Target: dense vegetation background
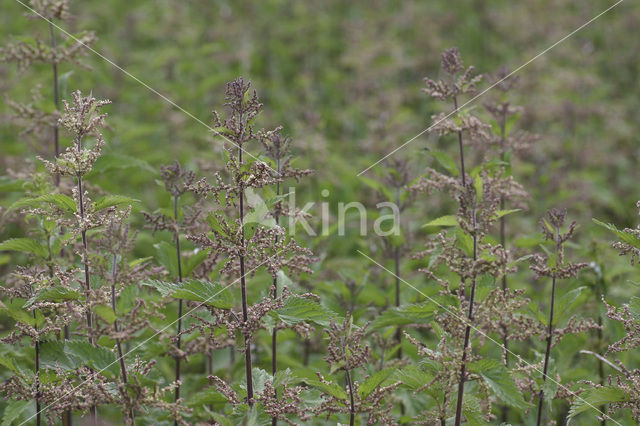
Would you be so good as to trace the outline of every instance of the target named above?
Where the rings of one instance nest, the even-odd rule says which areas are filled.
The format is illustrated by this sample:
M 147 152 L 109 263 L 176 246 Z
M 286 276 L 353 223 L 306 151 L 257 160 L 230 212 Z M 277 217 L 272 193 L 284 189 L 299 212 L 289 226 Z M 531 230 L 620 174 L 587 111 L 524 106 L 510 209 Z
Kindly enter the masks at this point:
M 541 0 L 537 1 L 305 1 L 108 1 L 83 0 L 70 3 L 72 21 L 61 24 L 69 33 L 96 32 L 96 50 L 212 127 L 211 110 L 223 108 L 225 83 L 239 76 L 251 81 L 265 107 L 256 122 L 269 129 L 281 124 L 294 141 L 295 167 L 317 171 L 296 185 L 297 205 L 315 200 L 311 213 L 320 216 L 319 202 L 327 202 L 335 219 L 339 202 L 359 201 L 370 209 L 369 230 L 377 211 L 379 195 L 368 179 L 384 182 L 385 166 L 374 167 L 361 178 L 358 173 L 432 124 L 431 117 L 443 107 L 422 92 L 424 76 L 440 76 L 440 52 L 457 45 L 466 65 L 474 65 L 478 73 L 494 73 L 502 66 L 513 70 L 611 5 L 610 1 Z M 526 210 L 509 216 L 510 238 L 523 254 L 537 251 L 538 219 L 551 207 L 564 207 L 579 226 L 568 250 L 572 260 L 593 263 L 575 279 L 563 281 L 558 291 L 562 294 L 579 287 L 604 286 L 607 300 L 619 306 L 637 294 L 638 272 L 609 245 L 615 237 L 592 222 L 592 218 L 633 228 L 638 221 L 640 143 L 637 113 L 640 103 L 637 29 L 640 24 L 640 6 L 627 0 L 520 71 L 520 84 L 508 95 L 513 103 L 525 107 L 517 126 L 541 136 L 533 149 L 513 162 L 514 175 L 530 194 Z M 74 89 L 111 102 L 105 138 L 108 143 L 90 179 L 93 186 L 138 200 L 133 206 L 132 227 L 140 231 L 130 258 L 157 257 L 156 242 L 172 240 L 169 233 L 152 236 L 141 213 L 171 206 L 170 197 L 158 183 L 160 166 L 179 160 L 186 168 L 198 171 L 224 168 L 222 142 L 206 126 L 175 108 L 106 61 L 89 52 L 81 61 L 92 70 L 61 63 L 61 97 L 69 100 Z M 296 239 L 318 257 L 313 274 L 304 274 L 298 284 L 319 296 L 322 305 L 344 317 L 349 310 L 356 325 L 373 320 L 395 303 L 394 278 L 360 254 L 360 250 L 393 270 L 382 239 L 374 234 L 359 236 L 357 220 L 348 224 L 346 235 L 310 236 L 298 234 Z M 50 145 L 20 132 L 7 102 L 1 102 L 0 138 L 1 204 L 5 209 L 24 195 L 13 182 L 23 170 L 43 170 L 35 155 L 51 156 Z M 453 212 L 452 203 L 440 195 L 418 195 L 402 219 L 404 242 L 400 269 L 402 277 L 427 294 L 435 294 L 434 282 L 418 271 L 426 262 L 410 256 L 421 249 L 429 233 L 420 225 Z M 554 350 L 555 370 L 569 389 L 581 389 L 580 379 L 600 383 L 597 358 L 579 352 L 583 349 L 602 353 L 596 330 L 566 337 Z M 51 66 L 40 63 L 21 71 L 12 63 L 1 63 L 0 91 L 10 99 L 28 101 L 31 90 L 41 85 L 44 107 L 52 111 Z M 309 369 L 329 375 L 323 335 L 318 329 L 306 343 L 294 334 L 282 334 L 278 368 Z M 24 37 L 49 38 L 48 23 L 25 16 L 26 9 L 18 2 L 5 0 L 0 15 L 1 44 Z M 425 149 L 441 149 L 457 159 L 455 140 L 424 134 L 394 156 L 407 160 L 411 180 L 434 162 Z M 584 292 L 574 308 L 577 315 L 603 321 L 603 338 L 608 345 L 624 336 L 624 328 L 604 316 L 605 308 L 596 290 Z M 536 280 L 525 264 L 509 282 L 547 311 L 550 288 L 546 279 Z M 397 420 L 410 421 L 426 403 L 401 386 L 392 413 Z M 202 361 L 195 357 L 185 367 L 183 395 L 188 398 L 203 390 Z M 25 236 L 26 223 L 18 214 L 0 218 L 0 240 Z M 270 371 L 270 334 L 265 332 L 256 342 L 254 366 Z M 24 253 L 1 252 L 0 271 L 4 277 L 30 260 Z M 384 341 L 394 339 L 392 331 L 380 332 L 375 340 L 371 335 L 372 365 L 386 358 Z M 544 354 L 544 341 L 537 339 L 515 345 L 532 361 Z M 219 350 L 210 371 L 227 378 L 230 352 Z M 564 424 L 570 404 L 559 397 L 549 417 Z M 269 280 L 258 278 L 249 295 L 255 302 L 269 287 Z M 534 424 L 534 417 L 512 409 L 509 420 L 515 424 Z M 119 423 L 120 409 L 104 407 L 102 421 Z M 575 418 L 575 424 L 601 424 L 592 410 Z M 155 410 L 137 423 L 174 422 Z M 433 348 L 438 339 L 428 330 L 416 330 L 424 345 Z M 404 286 L 402 304 L 424 301 L 418 293 Z M 0 335 L 9 334 L 15 321 L 0 312 Z M 173 359 L 159 360 L 159 371 L 171 382 Z M 231 375 L 241 382 L 244 372 L 242 356 L 236 356 Z M 617 356 L 632 370 L 640 359 L 634 351 Z M 415 346 L 403 339 L 401 352 L 411 359 L 419 359 Z M 624 424 L 634 424 L 629 413 L 621 409 L 614 417 Z M 28 351 L 16 356 L 11 348 L 3 347 L 1 353 L 29 360 Z M 497 400 L 494 423 L 500 424 L 502 404 Z M 348 415 L 342 414 L 325 421 L 347 423 Z M 490 92 L 473 104 L 478 108 L 495 93 Z M 20 415 L 23 420 L 35 412 L 30 406 Z M 320 219 L 310 221 L 320 230 Z M 616 373 L 605 364 L 605 374 Z M 67 37 L 56 30 L 59 41 Z M 195 247 L 185 240 L 187 251 Z

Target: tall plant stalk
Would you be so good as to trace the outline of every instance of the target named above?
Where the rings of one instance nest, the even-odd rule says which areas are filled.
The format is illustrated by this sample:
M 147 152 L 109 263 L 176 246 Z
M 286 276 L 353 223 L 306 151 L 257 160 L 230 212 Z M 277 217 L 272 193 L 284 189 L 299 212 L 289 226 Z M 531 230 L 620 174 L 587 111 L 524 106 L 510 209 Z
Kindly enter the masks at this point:
M 272 334 L 272 374 L 274 378 L 277 370 L 277 327 L 274 327 Z M 277 175 L 280 176 L 281 172 L 281 161 L 279 148 L 276 153 L 276 167 Z M 273 292 L 272 296 L 274 300 L 278 298 L 277 280 L 277 276 L 273 278 Z M 281 189 L 280 186 L 280 180 L 278 179 L 276 183 L 276 197 L 279 197 Z M 278 210 L 274 215 L 276 223 L 279 227 L 280 221 L 280 215 Z M 272 426 L 277 426 L 277 417 L 273 416 L 272 419 Z M 275 236 L 276 244 L 277 244 L 279 240 L 279 236 Z M 277 395 L 277 389 L 276 391 L 276 397 Z
M 35 370 L 36 392 L 35 398 L 36 404 L 36 425 L 39 426 L 41 425 L 41 415 L 40 392 L 40 354 L 39 337 L 36 337 L 34 345 L 35 347 Z M 38 331 L 36 310 L 34 310 L 33 313 L 34 320 L 36 321 L 35 330 L 37 335 Z
M 466 370 L 467 353 L 470 340 L 471 324 L 473 320 L 473 314 L 475 294 L 475 278 L 471 279 L 471 291 L 469 301 L 469 305 L 467 317 L 468 323 L 465 329 L 465 333 L 460 371 L 460 377 L 458 387 L 455 423 L 456 426 L 460 425 L 462 421 L 462 405 L 463 401 Z M 463 139 L 462 130 L 457 131 L 460 155 L 460 159 L 462 180 L 462 184 L 466 189 L 465 165 L 464 160 Z M 472 211 L 472 217 L 474 232 L 473 237 L 473 261 L 477 261 L 477 236 L 475 231 L 476 227 L 476 214 L 475 207 Z M 454 93 L 453 97 L 455 112 L 458 113 L 458 108 L 457 95 Z M 455 88 L 455 81 L 452 86 Z
M 176 253 L 178 272 L 178 282 L 181 283 L 183 282 L 181 259 L 180 233 L 178 225 L 178 217 L 179 195 L 175 194 L 174 197 L 174 216 L 176 229 L 175 230 Z M 180 353 L 175 357 L 175 380 L 177 384 L 175 391 L 175 402 L 177 403 L 180 398 L 181 361 Z M 183 315 L 183 300 L 179 298 L 178 305 L 177 341 L 177 348 L 179 352 L 181 348 L 182 317 Z M 173 422 L 175 426 L 179 425 L 176 418 Z
M 500 159 L 503 164 L 505 162 L 506 152 L 506 113 L 504 113 L 501 118 L 499 125 L 500 125 Z M 502 324 L 503 338 L 503 350 L 505 362 L 505 365 L 508 369 L 509 363 L 509 359 L 508 340 L 507 335 L 508 329 L 506 324 Z M 503 248 L 506 250 L 506 219 L 503 215 L 500 219 L 500 242 Z M 502 422 L 506 423 L 508 418 L 509 408 L 506 404 L 502 408 Z M 508 287 L 506 272 L 502 277 L 502 291 L 506 295 Z M 505 194 L 500 194 L 500 210 L 505 211 Z
M 246 324 L 248 320 L 248 309 L 245 272 L 245 257 L 243 252 L 246 246 L 244 224 L 244 188 L 240 186 L 239 193 L 239 217 L 241 232 L 241 253 L 239 257 L 241 291 L 243 322 Z M 253 405 L 253 392 L 252 369 L 252 363 L 250 343 L 248 336 L 244 335 L 245 345 L 245 368 L 247 387 L 247 403 L 251 408 Z M 241 168 L 243 164 L 243 151 L 239 143 L 238 156 L 239 167 Z M 240 139 L 243 140 L 244 132 L 241 132 Z M 242 115 L 241 113 L 239 122 L 242 123 Z
M 87 337 L 90 344 L 93 344 L 92 311 L 90 305 L 90 294 L 91 290 L 90 283 L 90 274 L 88 256 L 88 244 L 86 230 L 84 227 L 85 216 L 82 174 L 77 174 L 77 184 L 79 211 L 81 221 L 83 224 L 81 232 L 82 242 L 82 261 L 84 269 L 84 281 L 86 302 L 87 304 L 86 321 L 88 333 Z M 96 424 L 97 422 L 97 410 L 95 406 L 91 406 L 90 409 L 91 423 Z M 82 151 L 82 135 L 77 135 L 76 142 L 78 151 Z
M 548 329 L 547 332 L 546 347 L 543 371 L 543 383 L 546 382 L 553 334 L 554 327 L 553 324 L 554 312 L 556 280 L 556 275 L 553 273 L 552 280 L 552 288 L 550 308 Z M 544 390 L 540 389 L 539 395 L 537 421 L 537 426 L 541 426 L 544 395 Z
M 354 426 L 355 422 L 355 406 L 354 399 L 353 384 L 348 364 L 345 368 L 345 375 L 347 383 L 349 389 L 350 403 L 350 423 L 349 421 L 350 426 Z
M 113 253 L 111 281 L 111 305 L 116 319 L 113 324 L 116 335 L 119 333 L 119 326 L 117 318 L 116 293 L 117 262 L 117 254 Z M 116 337 L 116 344 L 122 379 L 125 388 L 122 396 L 126 396 L 126 390 L 128 382 L 126 366 L 120 338 Z M 131 424 L 135 424 L 135 420 L 133 408 L 129 407 L 129 416 Z
M 564 224 L 566 216 L 566 210 L 551 209 L 540 223 L 543 234 L 546 240 L 553 241 L 555 246 L 555 252 L 552 258 L 538 254 L 533 256 L 533 261 L 531 268 L 535 273 L 538 278 L 543 276 L 551 278 L 552 284 L 550 303 L 550 309 L 547 329 L 546 346 L 543 370 L 543 384 L 546 383 L 548 372 L 551 348 L 553 343 L 554 323 L 554 316 L 556 285 L 557 279 L 568 278 L 575 278 L 580 270 L 588 265 L 585 263 L 575 263 L 565 262 L 564 257 L 564 248 L 563 244 L 573 235 L 576 226 L 576 222 L 572 222 L 566 233 L 561 233 L 561 228 Z M 537 420 L 537 425 L 540 426 L 542 421 L 542 412 L 544 401 L 544 384 L 539 393 Z

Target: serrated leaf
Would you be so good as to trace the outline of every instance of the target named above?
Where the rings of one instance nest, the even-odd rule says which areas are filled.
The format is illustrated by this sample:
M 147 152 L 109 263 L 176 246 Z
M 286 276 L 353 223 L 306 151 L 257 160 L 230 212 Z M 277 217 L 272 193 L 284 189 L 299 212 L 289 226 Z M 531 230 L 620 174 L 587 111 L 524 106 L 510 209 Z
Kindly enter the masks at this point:
M 33 198 L 27 198 L 16 201 L 10 206 L 8 210 L 26 207 L 38 207 L 42 205 L 42 203 L 48 203 L 53 204 L 65 211 L 70 212 L 75 212 L 76 208 L 76 204 L 73 199 L 63 194 L 46 194 Z
M 139 171 L 143 170 L 150 173 L 156 174 L 158 172 L 145 161 L 141 159 L 119 154 L 106 153 L 102 155 L 96 162 L 92 170 L 95 173 L 103 173 L 113 169 L 124 169 L 133 168 Z
M 47 258 L 49 254 L 48 248 L 41 243 L 35 240 L 28 238 L 13 238 L 0 243 L 0 251 L 15 251 L 33 254 L 42 258 Z
M 122 204 L 134 204 L 140 200 L 133 199 L 129 197 L 118 195 L 108 195 L 97 200 L 93 204 L 94 211 L 98 211 L 106 208 L 111 207 Z
M 622 242 L 638 249 L 640 249 L 640 237 L 639 237 L 632 233 L 617 229 L 615 225 L 602 222 L 594 218 L 593 221 L 594 223 L 607 229 L 616 235 L 620 240 Z
M 344 389 L 332 381 L 326 378 L 324 379 L 329 383 L 322 383 L 319 379 L 311 378 L 304 378 L 301 380 L 307 384 L 307 385 L 315 388 L 321 391 L 338 399 L 343 400 L 347 399 L 348 395 Z
M 166 268 L 169 273 L 171 277 L 178 278 L 178 270 L 177 255 L 176 248 L 167 242 L 165 240 L 161 242 L 153 245 L 156 249 L 156 258 L 160 264 Z
M 81 295 L 78 291 L 70 289 L 66 287 L 60 286 L 53 287 L 39 290 L 34 296 L 30 298 L 24 306 L 26 308 L 30 307 L 35 303 L 39 301 L 57 302 L 71 300 L 76 300 L 80 299 Z
M 483 181 L 481 176 L 477 176 L 474 180 L 474 186 L 476 194 L 476 199 L 480 202 L 482 202 L 483 198 Z
M 466 233 L 461 227 L 456 230 L 456 246 L 460 249 L 464 251 L 467 256 L 472 257 L 474 250 L 474 244 L 472 236 Z
M 493 219 L 498 219 L 507 215 L 521 211 L 521 209 L 511 209 L 507 210 L 497 210 L 493 217 Z
M 459 226 L 456 215 L 445 215 L 447 216 L 442 216 L 427 223 L 421 226 L 424 227 L 440 227 Z
M 426 324 L 432 320 L 434 312 L 439 308 L 437 304 L 430 300 L 421 303 L 401 306 L 387 309 L 374 319 L 369 328 L 371 331 L 386 327 L 413 324 Z M 455 303 L 454 297 L 444 296 L 439 295 L 432 298 L 442 305 L 447 306 Z
M 8 300 L 6 304 L 0 301 L 0 311 L 6 312 L 13 320 L 21 322 L 33 326 L 36 324 L 36 320 L 30 312 L 23 310 L 21 306 L 15 306 L 19 302 L 10 303 Z
M 194 269 L 204 261 L 207 257 L 209 253 L 209 248 L 204 250 L 199 250 L 185 260 L 183 267 L 183 273 L 184 277 L 188 277 Z
M 224 403 L 228 401 L 216 388 L 210 387 L 188 396 L 185 402 L 188 407 L 196 407 L 213 404 L 220 403 Z
M 591 388 L 582 393 L 574 402 L 569 411 L 569 418 L 572 418 L 581 413 L 602 405 L 611 403 L 628 401 L 630 397 L 626 392 L 621 389 L 613 387 L 599 387 L 597 388 Z
M 395 369 L 391 368 L 387 368 L 378 371 L 361 383 L 358 390 L 358 393 L 362 399 L 366 398 L 377 388 L 390 376 L 392 375 Z
M 483 359 L 478 361 L 473 362 L 468 365 L 470 371 L 474 372 L 480 375 L 488 386 L 499 399 L 511 406 L 520 409 L 525 409 L 532 406 L 524 400 L 514 381 L 506 367 L 497 361 L 490 359 Z
M 151 286 L 157 289 L 164 296 L 171 296 L 177 299 L 187 300 L 205 303 L 207 305 L 222 309 L 230 309 L 233 305 L 233 297 L 226 287 L 204 280 L 188 280 L 182 283 L 175 283 L 153 280 L 142 283 L 145 285 Z
M 338 315 L 332 312 L 314 300 L 297 296 L 293 296 L 286 299 L 282 307 L 271 312 L 281 321 L 288 325 L 293 325 L 303 321 L 312 322 L 324 327 L 329 327 L 331 317 L 337 322 L 341 321 Z
M 115 353 L 104 347 L 100 346 L 94 346 L 86 341 L 82 340 L 67 340 L 65 341 L 53 341 L 41 342 L 40 347 L 40 360 L 42 368 L 50 368 L 54 369 L 57 365 L 66 370 L 74 370 L 82 366 L 87 366 L 106 376 L 115 377 L 119 374 L 119 367 Z
M 394 201 L 394 196 L 387 186 L 380 182 L 374 179 L 369 178 L 365 176 L 358 176 L 362 182 L 376 191 L 384 195 L 387 201 Z
M 8 400 L 3 414 L 1 426 L 10 426 L 16 422 L 22 420 L 23 414 L 26 409 L 32 404 L 32 401 L 26 400 L 12 401 L 14 400 Z
M 588 288 L 584 286 L 572 290 L 557 298 L 554 310 L 555 317 L 554 324 L 561 324 L 563 320 L 569 316 L 575 309 L 580 303 L 579 299 L 582 295 L 585 290 L 588 290 Z
M 106 305 L 98 305 L 93 307 L 93 312 L 106 322 L 110 324 L 114 323 L 116 319 L 116 315 L 112 308 Z
M 459 176 L 460 172 L 455 162 L 449 155 L 442 151 L 436 150 L 430 151 L 426 153 L 434 157 L 435 160 L 448 172 L 455 177 Z
M 117 315 L 123 315 L 129 312 L 135 306 L 135 302 L 138 294 L 139 289 L 137 285 L 128 285 L 119 293 L 116 305 Z
M 424 385 L 430 382 L 433 378 L 433 376 L 424 371 L 415 365 L 409 365 L 397 371 L 396 372 L 393 377 L 396 380 L 402 382 L 401 386 L 414 390 L 424 387 Z

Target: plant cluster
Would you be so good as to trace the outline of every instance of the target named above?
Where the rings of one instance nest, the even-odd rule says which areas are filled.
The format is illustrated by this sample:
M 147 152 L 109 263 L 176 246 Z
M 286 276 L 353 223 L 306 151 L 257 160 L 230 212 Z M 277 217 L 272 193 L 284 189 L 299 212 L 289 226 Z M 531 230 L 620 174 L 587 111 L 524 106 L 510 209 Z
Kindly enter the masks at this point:
M 106 102 L 75 90 L 59 109 L 58 63 L 78 64 L 83 51 L 78 43 L 57 44 L 53 32 L 50 42 L 16 40 L 0 51 L 0 60 L 16 62 L 20 70 L 40 61 L 53 66 L 55 108 L 39 109 L 40 94 L 36 91 L 30 105 L 7 101 L 27 134 L 37 137 L 32 169 L 14 178 L 22 180 L 21 196 L 4 211 L 3 220 L 18 222 L 21 235 L 0 242 L 0 250 L 14 253 L 17 260 L 0 284 L 0 312 L 12 321 L 1 337 L 3 424 L 78 422 L 138 424 L 374 424 L 515 424 L 535 415 L 538 425 L 552 421 L 550 407 L 563 407 L 568 418 L 596 409 L 602 423 L 628 412 L 633 420 L 640 421 L 640 371 L 621 359 L 607 359 L 639 347 L 640 305 L 635 298 L 617 307 L 601 293 L 576 284 L 594 265 L 572 262 L 577 222 L 566 224 L 567 210 L 552 207 L 540 221 L 541 236 L 529 236 L 509 220 L 523 216 L 531 197 L 515 177 L 538 136 L 517 128 L 523 109 L 509 100 L 517 81 L 505 68 L 487 79 L 497 92 L 481 109 L 466 106 L 484 83 L 474 67 L 465 67 L 457 47 L 442 53 L 440 79 L 425 78 L 425 94 L 446 106 L 431 117 L 432 146 L 418 162 L 421 171 L 414 179 L 415 163 L 398 157 L 388 162 L 379 180 L 363 178 L 382 206 L 398 213 L 391 233 L 361 244 L 380 257 L 384 265 L 329 264 L 324 243 L 296 236 L 297 219 L 310 215 L 289 202 L 288 192 L 315 173 L 297 165 L 293 140 L 282 127 L 261 127 L 263 105 L 249 82 L 241 77 L 226 83 L 223 114 L 214 111 L 211 128 L 222 149 L 214 152 L 216 161 L 177 161 L 161 167 L 155 181 L 161 187 L 154 206 L 142 211 L 137 200 L 104 190 L 96 176 L 108 142 Z M 597 345 L 583 350 L 600 363 L 600 383 L 562 371 L 562 345 L 586 339 L 599 332 Z M 617 235 L 616 248 L 635 265 L 640 259 L 640 228 L 624 228 L 597 222 Z M 70 19 L 67 0 L 33 0 L 31 6 L 49 21 Z M 601 297 L 606 310 L 596 321 L 583 315 L 580 304 Z M 604 349 L 605 317 L 619 325 L 620 338 Z M 431 216 L 431 204 L 451 211 L 416 228 L 415 222 Z M 122 158 L 138 168 L 148 167 L 144 161 Z M 89 32 L 80 38 L 83 44 L 95 41 Z

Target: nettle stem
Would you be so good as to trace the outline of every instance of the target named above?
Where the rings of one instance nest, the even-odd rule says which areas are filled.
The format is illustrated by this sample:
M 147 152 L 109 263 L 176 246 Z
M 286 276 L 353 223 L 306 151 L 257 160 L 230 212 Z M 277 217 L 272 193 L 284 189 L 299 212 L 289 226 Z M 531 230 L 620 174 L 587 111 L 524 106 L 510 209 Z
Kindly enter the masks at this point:
M 82 174 L 77 174 L 77 185 L 79 208 L 82 229 L 81 233 L 82 239 L 82 260 L 84 268 L 85 282 L 85 294 L 87 306 L 86 318 L 88 333 L 87 337 L 90 344 L 93 344 L 93 335 L 91 303 L 91 298 L 90 294 L 91 290 L 90 283 L 90 275 L 88 259 L 88 246 L 85 225 L 84 199 L 83 190 L 83 183 Z M 97 424 L 97 410 L 95 406 L 90 407 L 91 424 Z M 82 151 L 82 136 L 78 136 L 76 140 L 78 150 Z
M 119 338 L 115 338 L 118 355 L 122 379 L 124 386 L 123 392 L 123 397 L 127 398 L 127 372 L 121 342 Z M 116 294 L 117 261 L 117 254 L 113 253 L 111 284 L 111 303 L 112 309 L 117 319 Z M 135 424 L 135 420 L 133 407 L 129 407 L 129 418 L 131 425 Z M 119 333 L 119 329 L 118 320 L 116 319 L 113 324 L 115 333 Z
M 500 143 L 501 151 L 500 156 L 501 162 L 504 162 L 506 158 L 505 154 L 506 134 L 506 111 L 503 111 L 500 122 Z M 507 368 L 509 365 L 508 341 L 507 336 L 508 332 L 508 328 L 506 324 L 502 324 L 503 338 L 503 349 L 505 365 Z M 500 216 L 500 240 L 502 247 L 506 250 L 506 220 L 505 216 Z M 502 289 L 504 294 L 506 294 L 508 288 L 507 279 L 507 274 L 505 273 L 502 277 Z M 502 409 L 502 422 L 507 423 L 509 407 L 505 405 Z M 500 209 L 505 211 L 505 198 L 504 194 L 501 194 L 500 199 Z
M 178 282 L 182 284 L 183 280 L 181 262 L 180 232 L 178 226 L 178 216 L 179 196 L 174 194 L 174 217 L 176 225 L 175 234 L 176 252 L 178 271 Z M 181 361 L 181 356 L 177 353 L 175 360 L 175 380 L 177 383 L 175 391 L 175 402 L 177 403 L 180 398 Z M 183 305 L 183 300 L 179 298 L 178 306 L 177 341 L 177 348 L 179 352 L 181 349 L 181 337 L 182 327 Z M 173 422 L 175 426 L 179 425 L 176 418 Z
M 475 276 L 471 281 L 471 290 L 468 313 L 468 323 L 465 330 L 465 336 L 461 363 L 460 378 L 458 389 L 458 398 L 457 400 L 455 426 L 460 426 L 462 419 L 462 407 L 466 374 L 466 366 L 467 356 L 470 340 L 471 325 L 473 320 L 473 312 L 476 286 Z M 477 259 L 477 246 L 476 223 L 476 212 L 474 207 L 472 214 L 474 232 L 473 239 L 473 257 L 474 263 Z
M 464 393 L 464 388 L 466 372 L 467 353 L 470 341 L 471 324 L 473 320 L 473 313 L 475 294 L 475 278 L 471 278 L 471 292 L 469 301 L 468 316 L 467 314 L 468 323 L 465 330 L 465 336 L 463 345 L 463 349 L 460 372 L 460 379 L 458 387 L 458 395 L 456 409 L 455 425 L 460 426 L 462 421 L 462 409 Z M 457 131 L 459 145 L 462 181 L 463 186 L 466 190 L 466 175 L 464 159 L 463 140 L 462 131 Z M 474 263 L 477 259 L 477 243 L 476 220 L 475 206 L 472 211 L 472 217 L 474 233 L 473 234 L 473 257 Z M 457 96 L 454 94 L 453 98 L 455 111 L 457 114 L 458 108 Z M 455 89 L 455 82 L 453 86 Z
M 395 285 L 395 306 L 399 308 L 400 304 L 400 246 L 396 246 L 393 253 L 394 259 Z M 402 359 L 402 349 L 401 344 L 402 330 L 399 326 L 396 331 L 396 340 L 399 346 L 397 354 L 397 359 Z M 399 193 L 399 189 L 400 188 L 396 187 L 395 194 L 395 202 L 396 206 L 400 206 Z M 404 415 L 404 404 L 401 404 L 401 411 Z
M 239 211 L 241 234 L 241 253 L 239 257 L 242 307 L 243 321 L 245 325 L 248 320 L 248 310 L 246 284 L 245 271 L 245 258 L 244 254 L 245 246 L 244 217 L 244 189 L 241 185 L 239 192 Z M 253 392 L 252 369 L 252 364 L 250 342 L 250 337 L 244 333 L 245 347 L 245 367 L 247 386 L 247 403 L 251 408 L 253 405 Z M 239 166 L 241 167 L 243 163 L 242 154 L 242 145 L 239 144 L 238 154 Z M 242 123 L 242 114 L 240 117 L 240 123 Z M 242 133 L 241 138 L 242 143 Z
M 39 337 L 36 337 L 35 342 L 35 371 L 36 393 L 35 397 L 36 407 L 36 425 L 39 426 L 41 425 L 41 415 L 40 392 L 40 358 Z M 34 327 L 37 335 L 38 330 L 37 323 L 37 316 L 35 308 L 33 311 L 33 315 L 35 323 Z
M 59 111 L 60 107 L 59 82 L 58 77 L 58 64 L 54 61 L 52 65 L 53 100 L 56 111 Z M 58 157 L 60 153 L 59 140 L 59 130 L 57 120 L 53 123 L 53 134 L 54 158 Z M 52 49 L 55 50 L 57 45 L 52 19 L 49 19 L 50 44 Z M 63 426 L 72 426 L 72 414 L 71 410 L 66 410 L 62 416 L 62 422 Z M 69 340 L 70 334 L 69 325 L 64 325 L 63 332 L 64 340 Z M 60 176 L 57 172 L 54 177 L 54 183 L 57 188 L 60 184 Z
M 355 422 L 355 408 L 353 388 L 352 378 L 351 377 L 350 370 L 347 365 L 345 368 L 345 373 L 347 384 L 349 389 L 350 401 L 350 426 L 354 426 Z
M 468 323 L 464 333 L 464 343 L 462 347 L 462 358 L 460 368 L 460 381 L 458 384 L 458 399 L 456 403 L 456 416 L 455 425 L 458 426 L 462 423 L 462 402 L 464 398 L 464 384 L 467 372 L 467 354 L 469 347 L 469 343 L 471 339 L 471 324 L 473 321 L 473 306 L 476 294 L 476 282 L 475 277 L 471 277 L 471 294 L 469 298 L 469 310 L 467 314 Z M 466 189 L 467 185 L 466 172 L 464 165 L 464 145 L 462 139 L 462 130 L 458 130 L 458 146 L 460 150 L 460 169 L 462 176 L 462 186 Z M 478 242 L 476 218 L 476 210 L 474 206 L 471 213 L 473 224 L 473 261 L 475 262 L 478 257 Z M 453 98 L 453 103 L 456 114 L 458 111 L 458 98 L 454 93 Z M 453 85 L 455 91 L 455 82 Z
M 550 310 L 547 336 L 545 357 L 543 371 L 543 383 L 546 382 L 551 349 L 554 329 L 553 325 L 554 311 L 555 298 L 556 280 L 556 276 L 554 273 L 552 276 L 552 289 Z M 544 391 L 542 388 L 539 393 L 538 410 L 537 422 L 537 426 L 541 425 L 542 416 L 542 412 L 544 397 Z
M 277 326 L 275 326 L 272 333 L 272 374 L 274 378 L 277 370 Z M 273 292 L 272 296 L 274 300 L 278 297 L 277 280 L 277 275 L 273 280 Z M 281 172 L 281 167 L 280 154 L 279 149 L 276 154 L 277 158 L 277 173 L 279 178 Z M 279 179 L 276 183 L 276 197 L 280 197 L 280 182 Z M 279 226 L 280 220 L 280 216 L 279 212 L 276 212 L 275 217 L 276 224 Z M 273 416 L 272 419 L 272 426 L 277 426 L 277 417 Z M 279 238 L 277 235 L 275 239 L 277 245 Z M 277 396 L 277 389 L 276 391 L 276 398 Z

